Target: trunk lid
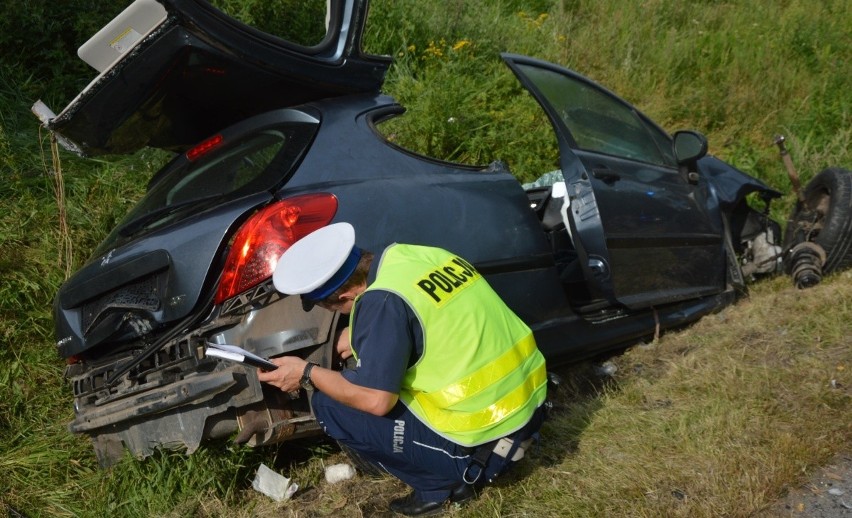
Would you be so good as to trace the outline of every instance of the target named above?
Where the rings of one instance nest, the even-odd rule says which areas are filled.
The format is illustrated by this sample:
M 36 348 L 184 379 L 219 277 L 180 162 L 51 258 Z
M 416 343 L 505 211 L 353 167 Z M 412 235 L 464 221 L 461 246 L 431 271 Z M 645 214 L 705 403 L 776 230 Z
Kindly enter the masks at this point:
M 146 146 L 181 152 L 207 136 L 246 117 L 277 108 L 289 107 L 324 98 L 364 92 L 379 92 L 390 58 L 364 55 L 359 47 L 369 3 L 365 0 L 327 0 L 326 33 L 315 45 L 307 46 L 260 31 L 234 19 L 203 0 L 137 0 L 81 47 L 78 54 L 101 73 L 57 115 L 40 101 L 32 109 L 65 147 L 84 156 L 131 153 Z

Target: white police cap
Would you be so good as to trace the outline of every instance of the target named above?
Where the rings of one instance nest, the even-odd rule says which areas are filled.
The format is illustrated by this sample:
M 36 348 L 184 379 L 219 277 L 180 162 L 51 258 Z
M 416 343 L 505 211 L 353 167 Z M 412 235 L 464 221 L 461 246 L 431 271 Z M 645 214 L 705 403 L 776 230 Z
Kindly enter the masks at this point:
M 343 285 L 355 269 L 361 256 L 361 250 L 355 246 L 355 235 L 353 226 L 345 221 L 323 227 L 301 238 L 283 253 L 273 273 L 273 284 L 278 291 L 291 295 L 300 294 L 305 300 L 313 302 L 323 300 Z

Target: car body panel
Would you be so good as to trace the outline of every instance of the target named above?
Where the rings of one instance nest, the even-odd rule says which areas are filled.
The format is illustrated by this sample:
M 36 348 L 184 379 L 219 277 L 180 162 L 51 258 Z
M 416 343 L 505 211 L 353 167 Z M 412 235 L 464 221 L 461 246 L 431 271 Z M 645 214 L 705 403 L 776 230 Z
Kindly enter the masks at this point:
M 213 269 L 221 262 L 212 259 L 221 254 L 234 224 L 255 208 L 272 199 L 270 193 L 259 193 L 227 205 L 221 205 L 183 220 L 180 225 L 167 227 L 117 248 L 111 249 L 93 259 L 60 288 L 55 303 L 56 334 L 59 353 L 64 357 L 79 354 L 109 339 L 114 340 L 148 332 L 164 324 L 185 318 L 210 291 L 208 277 L 218 278 L 219 272 Z M 130 332 L 126 327 L 103 321 L 110 316 L 125 321 L 133 315 L 142 321 L 142 333 Z M 148 289 L 153 299 L 149 305 L 133 294 L 139 289 Z M 139 262 L 148 265 L 146 269 L 132 269 L 127 265 Z M 166 256 L 166 264 L 151 259 Z M 103 332 L 95 332 L 98 325 L 103 327 Z
M 713 156 L 707 156 L 697 161 L 697 168 L 700 174 L 710 182 L 718 200 L 720 209 L 730 211 L 748 195 L 752 193 L 758 193 L 767 200 L 781 197 L 782 193 L 770 187 L 760 180 L 747 174 L 727 163 Z

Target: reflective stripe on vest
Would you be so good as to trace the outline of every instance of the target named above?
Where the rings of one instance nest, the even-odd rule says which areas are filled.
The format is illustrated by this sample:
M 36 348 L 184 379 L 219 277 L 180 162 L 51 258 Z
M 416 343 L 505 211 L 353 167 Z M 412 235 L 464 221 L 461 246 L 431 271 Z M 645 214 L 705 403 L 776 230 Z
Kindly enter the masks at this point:
M 454 412 L 449 412 L 445 409 L 431 404 L 431 396 L 421 392 L 414 393 L 414 400 L 420 404 L 420 410 L 426 418 L 437 430 L 455 433 L 473 432 L 487 428 L 491 425 L 506 418 L 532 400 L 535 402 L 533 409 L 537 408 L 544 400 L 537 397 L 539 390 L 544 391 L 547 382 L 545 365 L 542 363 L 510 393 L 483 409 L 472 413 Z M 508 431 L 494 438 L 500 437 L 512 432 Z
M 443 408 L 450 408 L 462 400 L 480 392 L 496 382 L 506 377 L 513 370 L 523 363 L 524 359 L 533 354 L 537 348 L 533 336 L 529 335 L 505 352 L 502 356 L 463 379 L 457 381 L 447 386 L 443 390 L 432 392 L 428 394 L 418 393 L 418 399 L 428 400 L 431 405 Z

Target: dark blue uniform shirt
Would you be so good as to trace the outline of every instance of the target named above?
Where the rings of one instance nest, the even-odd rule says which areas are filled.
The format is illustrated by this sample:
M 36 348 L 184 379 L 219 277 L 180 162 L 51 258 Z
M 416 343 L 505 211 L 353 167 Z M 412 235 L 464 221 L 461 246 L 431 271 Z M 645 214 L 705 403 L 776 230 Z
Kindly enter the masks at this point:
M 357 302 L 352 319 L 355 323 L 351 338 L 354 349 L 358 356 L 358 363 L 354 369 L 343 370 L 342 374 L 348 381 L 361 386 L 399 394 L 405 371 L 419 359 L 423 349 L 422 327 L 410 306 L 396 294 L 382 290 L 365 292 Z M 379 262 L 378 258 L 374 262 L 368 280 L 368 284 L 374 280 L 376 267 Z

